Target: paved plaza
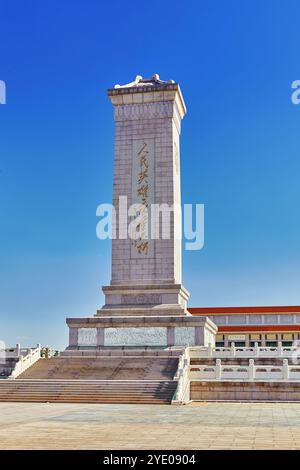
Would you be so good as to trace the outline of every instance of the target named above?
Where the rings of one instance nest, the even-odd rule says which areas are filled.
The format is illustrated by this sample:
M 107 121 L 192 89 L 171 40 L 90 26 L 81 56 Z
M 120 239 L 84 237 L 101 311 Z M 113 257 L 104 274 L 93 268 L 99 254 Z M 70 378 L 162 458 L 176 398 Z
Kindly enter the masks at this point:
M 300 403 L 195 403 L 185 406 L 146 405 L 56 404 L 39 403 L 35 404 L 15 403 L 0 403 L 0 449 L 7 449 L 300 449 Z

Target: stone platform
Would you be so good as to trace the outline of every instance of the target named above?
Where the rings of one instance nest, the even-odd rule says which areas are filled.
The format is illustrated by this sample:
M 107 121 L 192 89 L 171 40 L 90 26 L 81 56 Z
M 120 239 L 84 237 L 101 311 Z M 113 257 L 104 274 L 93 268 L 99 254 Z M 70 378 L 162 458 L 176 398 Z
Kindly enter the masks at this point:
M 195 382 L 191 381 L 190 386 L 190 400 L 207 401 L 270 401 L 279 402 L 283 401 L 294 402 L 300 402 L 300 383 L 268 381 L 261 382 L 257 381 L 250 382 L 242 381 L 209 381 Z
M 195 317 L 186 315 L 174 316 L 124 316 L 102 317 L 98 316 L 87 318 L 67 318 L 67 324 L 69 327 L 69 345 L 68 349 L 104 347 L 156 347 L 165 348 L 174 346 L 201 345 L 208 346 L 209 342 L 214 346 L 217 327 L 208 317 Z
M 300 404 L 294 403 L 194 403 L 187 406 L 179 407 L 160 405 L 131 405 L 39 403 L 0 403 L 0 449 L 45 449 L 96 450 L 119 449 L 120 451 L 142 449 L 191 450 L 200 449 L 209 450 L 222 449 L 226 450 L 251 449 L 281 449 L 300 450 L 299 428 L 300 424 Z
M 109 380 L 132 380 L 136 381 L 151 380 L 172 380 L 177 371 L 178 363 L 178 357 L 140 356 L 125 357 L 121 356 L 82 356 L 65 356 L 55 357 L 48 359 L 41 359 L 19 376 L 16 380 L 26 379 L 37 380 L 73 380 L 77 381 L 88 380 L 98 380 L 102 381 Z

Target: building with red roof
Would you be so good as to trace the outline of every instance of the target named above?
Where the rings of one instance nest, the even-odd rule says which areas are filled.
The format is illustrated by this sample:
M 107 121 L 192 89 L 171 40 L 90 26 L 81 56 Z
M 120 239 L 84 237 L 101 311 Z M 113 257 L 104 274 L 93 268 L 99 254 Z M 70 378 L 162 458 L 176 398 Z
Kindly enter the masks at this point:
M 300 306 L 261 306 L 259 307 L 211 307 L 189 308 L 189 313 L 194 316 L 202 316 L 209 317 L 218 327 L 218 331 L 216 339 L 216 346 L 228 346 L 232 343 L 239 347 L 252 346 L 256 343 L 260 346 L 276 347 L 280 342 L 284 346 L 291 346 L 294 341 L 300 340 Z

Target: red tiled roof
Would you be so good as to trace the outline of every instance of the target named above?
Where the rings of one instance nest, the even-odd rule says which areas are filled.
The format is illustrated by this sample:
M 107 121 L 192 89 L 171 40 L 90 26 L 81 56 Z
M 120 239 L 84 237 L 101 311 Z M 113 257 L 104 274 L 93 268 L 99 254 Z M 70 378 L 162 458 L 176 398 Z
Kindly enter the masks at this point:
M 282 332 L 289 331 L 295 331 L 299 332 L 300 330 L 300 325 L 294 325 L 296 324 L 292 325 L 254 325 L 232 326 L 219 326 L 218 329 L 218 333 L 226 333 L 230 332 L 234 333 L 243 332 L 271 332 L 278 331 Z
M 210 307 L 192 308 L 188 308 L 188 311 L 193 315 L 207 315 L 212 314 L 216 315 L 221 314 L 219 315 L 230 314 L 240 314 L 275 313 L 300 313 L 300 306 L 263 306 L 259 307 Z

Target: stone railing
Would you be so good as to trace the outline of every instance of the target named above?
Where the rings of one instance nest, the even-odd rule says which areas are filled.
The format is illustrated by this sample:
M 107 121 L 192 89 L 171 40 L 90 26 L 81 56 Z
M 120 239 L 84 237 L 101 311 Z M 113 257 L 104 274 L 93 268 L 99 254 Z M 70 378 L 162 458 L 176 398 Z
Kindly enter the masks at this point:
M 9 359 L 18 358 L 21 354 L 21 348 L 20 344 L 15 344 L 17 345 L 15 347 L 7 348 L 6 349 L 3 342 L 3 347 L 0 346 L 0 357 L 5 360 L 5 359 Z
M 0 357 L 4 359 L 9 359 L 18 358 L 21 356 L 27 356 L 33 348 L 22 348 L 20 344 L 17 343 L 15 347 L 5 348 L 6 347 L 1 347 L 1 343 L 0 346 Z M 41 347 L 38 343 L 37 347 Z
M 189 371 L 190 363 L 189 348 L 187 347 L 179 358 L 178 368 L 173 380 L 177 381 L 177 388 L 174 395 L 172 400 L 172 404 L 187 404 L 190 400 L 190 388 Z
M 18 358 L 19 358 L 18 362 L 16 362 L 15 366 L 11 374 L 8 378 L 13 379 L 20 375 L 22 373 L 31 366 L 38 360 L 41 358 L 41 346 L 39 343 L 36 348 L 19 348 L 19 354 Z
M 189 381 L 260 381 L 300 381 L 300 366 L 290 365 L 288 363 L 288 359 L 283 359 L 282 365 L 265 365 L 255 364 L 254 360 L 250 359 L 248 365 L 222 365 L 221 359 L 217 359 L 215 365 L 190 365 L 188 368 L 188 377 Z
M 291 357 L 299 355 L 300 357 L 300 352 L 299 348 L 291 346 L 292 347 L 284 347 L 279 343 L 278 347 L 259 347 L 256 342 L 254 347 L 235 347 L 233 343 L 230 347 L 213 347 L 210 345 L 207 347 L 201 347 L 201 346 L 189 348 L 189 354 L 191 359 L 198 358 L 229 358 L 233 357 L 242 358 L 262 358 Z

